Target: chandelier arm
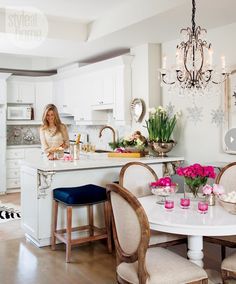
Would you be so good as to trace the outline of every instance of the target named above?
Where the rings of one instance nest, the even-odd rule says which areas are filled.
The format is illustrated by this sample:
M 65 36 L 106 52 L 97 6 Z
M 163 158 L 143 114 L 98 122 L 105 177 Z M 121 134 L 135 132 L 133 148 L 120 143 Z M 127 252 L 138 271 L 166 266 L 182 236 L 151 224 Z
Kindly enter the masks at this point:
M 172 82 L 168 82 L 164 79 L 166 75 L 167 74 L 161 74 L 162 82 L 168 85 L 172 85 L 176 83 L 174 81 Z
M 198 71 L 197 70 L 196 79 L 197 80 L 199 81 L 199 78 L 203 78 L 202 76 L 203 72 L 202 71 L 204 59 L 204 54 L 203 47 L 201 43 L 200 41 L 197 45 L 197 47 L 198 45 L 200 50 L 201 56 L 201 64 Z
M 222 80 L 217 82 L 213 80 L 212 79 L 212 83 L 217 84 L 221 84 L 225 81 L 227 81 L 225 80 L 229 77 L 230 73 L 222 73 L 223 77 L 223 79 Z

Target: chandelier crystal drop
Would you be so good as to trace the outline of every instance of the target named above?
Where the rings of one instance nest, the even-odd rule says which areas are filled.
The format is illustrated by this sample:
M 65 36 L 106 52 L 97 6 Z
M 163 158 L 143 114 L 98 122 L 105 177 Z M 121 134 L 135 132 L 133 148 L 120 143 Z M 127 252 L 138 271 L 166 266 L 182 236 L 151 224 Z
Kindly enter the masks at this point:
M 225 57 L 221 56 L 221 62 L 222 64 L 220 73 L 213 69 L 212 60 L 213 51 L 211 45 L 203 37 L 207 31 L 199 26 L 196 27 L 195 20 L 195 15 L 196 9 L 195 0 L 192 0 L 192 28 L 181 29 L 180 33 L 185 37 L 186 41 L 183 40 L 177 47 L 176 52 L 176 66 L 169 71 L 166 67 L 166 56 L 163 57 L 162 64 L 162 69 L 160 69 L 162 85 L 168 85 L 172 87 L 180 87 L 182 91 L 186 90 L 193 94 L 197 93 L 201 93 L 204 91 L 209 91 L 210 86 L 214 84 L 219 84 L 225 81 L 229 74 L 226 70 L 225 61 Z

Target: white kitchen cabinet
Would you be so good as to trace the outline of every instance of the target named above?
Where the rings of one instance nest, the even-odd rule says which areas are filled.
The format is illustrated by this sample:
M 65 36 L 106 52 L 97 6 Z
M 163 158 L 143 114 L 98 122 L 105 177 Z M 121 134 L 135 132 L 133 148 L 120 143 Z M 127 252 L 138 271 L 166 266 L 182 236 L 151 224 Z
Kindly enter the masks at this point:
M 113 109 L 114 97 L 115 80 L 114 75 L 114 68 L 107 68 L 109 69 L 102 70 L 95 73 L 93 75 L 91 79 L 92 90 L 93 96 L 93 100 L 92 109 L 95 110 L 100 110 Z
M 95 90 L 94 85 L 94 74 L 90 74 L 88 75 L 83 75 L 78 78 L 78 82 L 77 89 L 78 93 L 76 97 L 75 99 L 74 97 L 74 103 L 75 109 L 74 109 L 76 124 L 79 125 L 101 125 L 107 122 L 107 116 L 106 112 L 97 110 L 93 110 L 91 106 L 93 101 L 94 101 L 94 94 Z
M 11 189 L 19 190 L 20 184 L 20 164 L 21 162 L 24 158 L 24 149 L 7 149 L 6 156 L 6 161 L 7 167 L 6 165 L 7 171 L 6 182 L 6 186 L 8 190 Z
M 41 149 L 38 147 L 27 147 L 27 146 L 24 148 L 15 148 L 7 149 L 6 154 L 6 170 L 7 168 L 6 175 L 6 187 L 8 191 L 19 191 L 20 189 L 20 167 L 23 160 L 32 157 L 38 158 L 41 154 Z
M 54 81 L 53 88 L 53 100 L 58 109 L 59 113 L 62 115 L 73 115 L 74 106 L 74 102 L 73 98 L 76 94 L 77 91 L 75 85 L 76 80 L 74 76 L 70 78 L 59 78 Z
M 1 81 L 0 88 L 0 105 L 2 105 L 6 104 L 6 83 L 5 81 Z
M 131 123 L 130 102 L 131 104 L 131 69 L 130 65 L 126 66 L 120 66 L 116 67 L 115 74 L 115 94 L 114 96 L 115 100 L 114 102 L 113 117 L 116 125 L 130 125 Z
M 7 103 L 15 103 L 30 104 L 34 104 L 35 102 L 35 86 L 34 82 L 18 80 L 11 78 L 13 79 L 9 79 L 7 86 Z
M 35 83 L 35 98 L 36 98 L 35 102 L 34 115 L 34 119 L 37 121 L 41 121 L 42 119 L 43 112 L 46 105 L 50 103 L 53 103 L 53 84 L 51 80 L 49 81 L 39 81 Z

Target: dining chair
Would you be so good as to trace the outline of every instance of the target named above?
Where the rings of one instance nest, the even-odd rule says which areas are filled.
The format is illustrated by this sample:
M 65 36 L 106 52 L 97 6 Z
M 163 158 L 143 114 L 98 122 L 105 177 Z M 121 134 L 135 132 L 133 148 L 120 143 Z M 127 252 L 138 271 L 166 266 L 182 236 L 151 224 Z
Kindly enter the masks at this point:
M 149 223 L 145 212 L 142 206 L 136 197 L 128 190 L 115 183 L 106 185 L 111 214 L 113 234 L 116 252 L 116 260 L 117 264 L 116 269 L 117 282 L 120 284 L 126 284 L 130 283 L 134 284 L 153 284 L 160 283 L 164 284 L 175 283 L 185 283 L 204 284 L 208 283 L 208 277 L 205 271 L 199 266 L 165 248 L 155 247 L 149 247 L 149 242 L 150 234 Z
M 127 189 L 137 198 L 145 196 L 152 194 L 149 185 L 151 182 L 156 181 L 158 177 L 154 170 L 149 166 L 141 162 L 129 162 L 121 168 L 119 179 L 119 184 Z M 166 233 L 158 231 L 151 230 L 150 244 L 148 245 L 152 246 L 167 247 L 179 244 L 186 243 L 187 245 L 187 237 L 183 235 L 174 234 Z
M 236 187 L 236 162 L 234 162 L 227 165 L 221 170 L 216 179 L 216 184 L 221 184 L 224 188 L 226 193 L 233 191 L 235 191 Z M 222 260 L 225 258 L 226 254 L 226 247 L 235 248 L 236 248 L 236 236 L 215 236 L 211 237 L 204 237 L 204 241 L 216 244 L 220 244 L 221 246 L 221 256 Z
M 231 279 L 235 279 L 236 281 L 236 253 L 234 253 L 223 260 L 221 266 L 221 272 L 223 283 L 232 283 L 230 282 L 226 282 Z

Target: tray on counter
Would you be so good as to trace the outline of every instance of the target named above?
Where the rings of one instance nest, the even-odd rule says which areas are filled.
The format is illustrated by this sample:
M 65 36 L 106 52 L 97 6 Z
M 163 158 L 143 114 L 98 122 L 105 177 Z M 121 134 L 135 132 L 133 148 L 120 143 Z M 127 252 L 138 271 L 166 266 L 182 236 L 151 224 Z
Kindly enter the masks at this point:
M 110 152 L 109 154 L 108 152 L 108 157 L 126 158 L 138 158 L 143 157 L 145 156 L 145 152 L 138 152 L 126 153 Z

